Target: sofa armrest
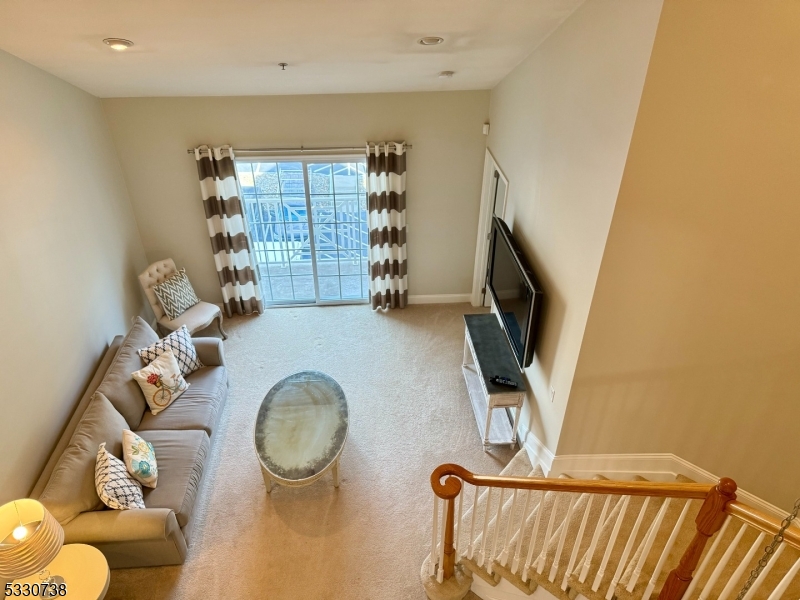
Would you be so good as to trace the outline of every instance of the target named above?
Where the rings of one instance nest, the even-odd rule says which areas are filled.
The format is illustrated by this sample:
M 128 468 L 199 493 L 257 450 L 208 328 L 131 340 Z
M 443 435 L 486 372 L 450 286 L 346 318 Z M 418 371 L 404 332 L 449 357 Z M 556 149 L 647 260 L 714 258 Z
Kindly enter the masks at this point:
M 65 544 L 74 543 L 92 544 L 114 542 L 145 541 L 159 541 L 168 539 L 172 535 L 181 532 L 174 513 L 170 508 L 150 508 L 133 510 L 102 510 L 85 512 L 63 526 L 65 534 Z
M 161 508 L 148 508 L 122 511 L 112 510 L 103 510 L 83 513 L 64 526 L 65 543 L 83 543 L 91 545 L 100 550 L 105 556 L 111 569 L 183 564 L 187 554 L 186 540 L 177 522 L 175 514 L 171 509 Z
M 200 360 L 205 366 L 225 366 L 224 352 L 222 340 L 212 337 L 203 337 L 201 338 L 192 338 L 193 342 Z

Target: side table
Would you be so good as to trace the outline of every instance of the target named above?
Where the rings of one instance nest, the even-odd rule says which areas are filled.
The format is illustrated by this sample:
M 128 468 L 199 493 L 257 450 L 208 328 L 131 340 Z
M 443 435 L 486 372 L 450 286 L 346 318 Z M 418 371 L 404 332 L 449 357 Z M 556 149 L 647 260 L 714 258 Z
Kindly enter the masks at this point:
M 62 578 L 67 587 L 67 592 L 65 596 L 53 596 L 57 598 L 63 598 L 77 600 L 102 600 L 106 595 L 110 581 L 110 571 L 104 555 L 94 547 L 83 544 L 70 544 L 64 546 L 56 557 L 42 572 L 23 579 L 15 580 L 11 586 L 30 584 L 41 584 L 43 580 L 41 573 L 49 572 L 50 576 Z
M 509 444 L 513 447 L 516 443 L 516 433 L 526 388 L 520 369 L 496 315 L 492 314 L 463 315 L 466 327 L 464 357 L 462 368 L 479 432 L 482 438 L 484 449 L 493 444 Z M 513 426 L 506 415 L 493 419 L 493 410 L 499 408 L 516 408 Z M 518 384 L 516 388 L 497 385 L 491 382 L 489 378 L 496 375 L 506 377 Z

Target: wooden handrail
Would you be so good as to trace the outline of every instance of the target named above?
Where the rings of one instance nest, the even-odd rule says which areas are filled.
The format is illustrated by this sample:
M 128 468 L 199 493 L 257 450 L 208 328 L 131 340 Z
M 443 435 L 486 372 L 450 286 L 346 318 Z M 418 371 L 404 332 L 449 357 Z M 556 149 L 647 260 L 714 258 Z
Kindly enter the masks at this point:
M 727 504 L 725 511 L 729 515 L 733 516 L 759 530 L 773 536 L 781 529 L 782 523 L 780 520 L 752 507 L 737 501 L 733 501 Z M 784 541 L 795 548 L 800 550 L 800 527 L 794 525 L 790 525 L 783 534 Z
M 453 576 L 455 565 L 455 550 L 453 543 L 455 502 L 462 490 L 463 482 L 479 487 L 628 496 L 640 496 L 704 500 L 695 520 L 696 530 L 694 537 L 683 553 L 677 567 L 670 572 L 658 596 L 658 600 L 680 600 L 689 586 L 706 544 L 711 537 L 719 531 L 728 516 L 734 517 L 760 531 L 773 536 L 781 530 L 781 520 L 736 500 L 737 483 L 728 478 L 721 478 L 717 484 L 683 483 L 677 482 L 663 483 L 628 481 L 587 480 L 492 476 L 477 475 L 457 464 L 442 464 L 431 473 L 431 485 L 435 494 L 446 502 L 443 518 L 443 559 L 441 573 L 446 580 Z M 790 525 L 783 534 L 784 541 L 800 551 L 800 526 Z
M 620 495 L 683 498 L 688 499 L 703 499 L 715 488 L 715 484 L 687 483 L 672 482 L 666 483 L 654 482 L 560 479 L 491 476 L 477 475 L 456 464 L 443 464 L 436 468 L 431 475 L 431 483 L 434 493 L 439 497 L 446 500 L 457 497 L 461 489 L 461 480 L 476 486 L 514 489 Z M 444 477 L 448 478 L 442 483 Z

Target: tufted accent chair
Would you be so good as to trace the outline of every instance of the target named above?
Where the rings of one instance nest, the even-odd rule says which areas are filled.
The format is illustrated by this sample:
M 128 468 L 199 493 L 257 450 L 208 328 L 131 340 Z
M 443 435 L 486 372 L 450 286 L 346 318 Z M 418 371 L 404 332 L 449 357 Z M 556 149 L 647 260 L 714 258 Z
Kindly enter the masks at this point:
M 170 320 L 164 311 L 154 291 L 153 287 L 163 282 L 178 271 L 173 260 L 169 258 L 152 263 L 139 277 L 140 282 L 156 317 L 158 328 L 162 334 L 175 331 L 185 324 L 190 334 L 209 326 L 215 319 L 223 339 L 227 339 L 227 335 L 223 328 L 222 323 L 223 318 L 221 310 L 217 305 L 202 301 L 191 307 L 175 319 Z

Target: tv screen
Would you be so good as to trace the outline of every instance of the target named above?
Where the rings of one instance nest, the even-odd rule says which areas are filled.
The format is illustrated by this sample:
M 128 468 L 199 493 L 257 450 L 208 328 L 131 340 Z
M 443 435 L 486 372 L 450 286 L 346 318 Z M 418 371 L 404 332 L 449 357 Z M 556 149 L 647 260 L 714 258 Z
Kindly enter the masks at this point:
M 503 221 L 495 217 L 493 221 L 491 251 L 488 281 L 488 285 L 502 324 L 520 367 L 527 367 L 532 360 L 538 319 L 540 310 L 542 290 L 528 264 Z

